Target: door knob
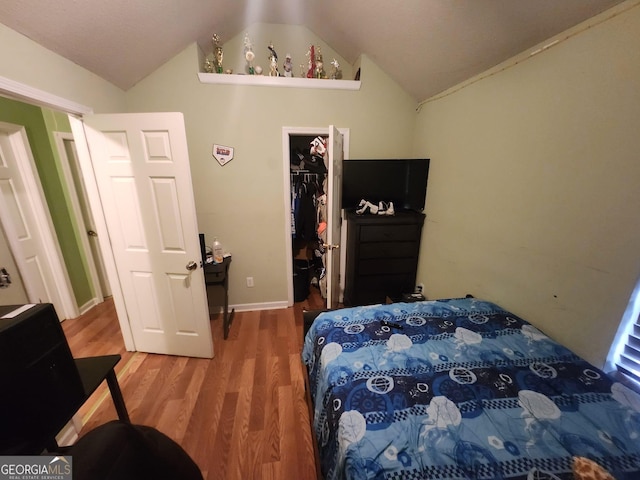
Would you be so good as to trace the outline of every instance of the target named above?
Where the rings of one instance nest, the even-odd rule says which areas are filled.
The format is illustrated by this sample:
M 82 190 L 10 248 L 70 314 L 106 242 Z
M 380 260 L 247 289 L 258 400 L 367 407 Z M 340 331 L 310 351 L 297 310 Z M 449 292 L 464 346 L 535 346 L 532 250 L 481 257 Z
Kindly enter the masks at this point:
M 98 236 L 96 232 L 92 230 L 88 230 L 87 233 L 89 236 L 96 237 Z
M 339 248 L 339 244 L 334 244 L 334 245 L 323 243 L 323 247 L 327 248 L 328 249 L 337 249 Z
M 195 261 L 191 261 L 186 265 L 186 269 L 189 271 L 192 271 L 196 269 L 197 268 L 197 264 Z

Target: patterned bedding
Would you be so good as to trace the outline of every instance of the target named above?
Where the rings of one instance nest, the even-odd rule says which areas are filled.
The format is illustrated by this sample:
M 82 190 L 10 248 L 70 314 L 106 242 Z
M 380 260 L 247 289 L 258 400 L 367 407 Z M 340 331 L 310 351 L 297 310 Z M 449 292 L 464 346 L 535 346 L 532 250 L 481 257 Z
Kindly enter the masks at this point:
M 489 302 L 472 299 L 446 300 L 357 307 L 321 313 L 306 334 L 302 356 L 308 369 L 314 412 L 313 421 L 324 479 L 572 479 L 572 456 L 590 457 L 620 480 L 640 479 L 640 397 L 518 317 Z

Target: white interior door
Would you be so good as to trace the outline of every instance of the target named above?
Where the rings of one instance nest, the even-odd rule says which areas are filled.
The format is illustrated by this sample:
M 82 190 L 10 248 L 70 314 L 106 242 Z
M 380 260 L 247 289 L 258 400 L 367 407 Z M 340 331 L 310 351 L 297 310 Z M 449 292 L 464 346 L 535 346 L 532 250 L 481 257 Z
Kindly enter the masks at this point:
M 123 307 L 118 312 L 119 316 L 126 315 L 136 351 L 209 358 L 214 355 L 204 278 L 199 269 L 200 249 L 183 116 L 179 113 L 142 113 L 136 114 L 93 115 L 84 116 L 84 128 L 105 224 L 98 226 L 101 238 L 108 236 L 111 256 L 117 273 L 114 279 L 109 273 L 114 299 L 121 294 Z M 84 170 L 83 151 L 77 148 Z M 104 254 L 107 246 L 100 242 Z
M 338 307 L 340 291 L 340 253 L 339 248 L 341 236 L 341 200 L 343 149 L 343 135 L 333 126 L 329 126 L 328 151 L 329 155 L 328 168 L 328 189 L 330 193 L 327 198 L 327 214 L 328 218 L 327 227 L 327 307 L 333 309 Z
M 70 297 L 70 288 L 64 265 L 59 262 L 61 255 L 57 252 L 52 251 L 56 242 L 55 236 L 31 153 L 24 127 L 0 122 L 0 220 L 21 275 L 30 303 L 52 303 L 60 319 L 73 318 L 77 313 L 76 301 Z

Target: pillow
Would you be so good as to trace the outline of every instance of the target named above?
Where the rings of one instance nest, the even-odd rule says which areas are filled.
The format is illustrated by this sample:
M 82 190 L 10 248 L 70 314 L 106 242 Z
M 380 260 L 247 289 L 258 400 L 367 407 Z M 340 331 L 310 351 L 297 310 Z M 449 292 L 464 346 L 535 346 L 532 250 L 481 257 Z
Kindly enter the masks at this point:
M 594 461 L 584 457 L 573 457 L 573 471 L 575 480 L 615 480 L 615 478 L 606 470 Z

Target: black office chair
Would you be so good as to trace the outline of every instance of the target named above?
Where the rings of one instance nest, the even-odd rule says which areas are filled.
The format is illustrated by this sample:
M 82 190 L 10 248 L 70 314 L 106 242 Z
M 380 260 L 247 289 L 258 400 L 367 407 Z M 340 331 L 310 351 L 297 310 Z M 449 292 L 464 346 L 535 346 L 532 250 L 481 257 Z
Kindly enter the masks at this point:
M 123 422 L 118 420 L 101 425 L 80 438 L 74 446 L 67 453 L 71 455 L 73 460 L 73 480 L 144 480 L 148 479 L 161 480 L 203 480 L 203 476 L 195 463 L 180 445 L 155 428 Z

